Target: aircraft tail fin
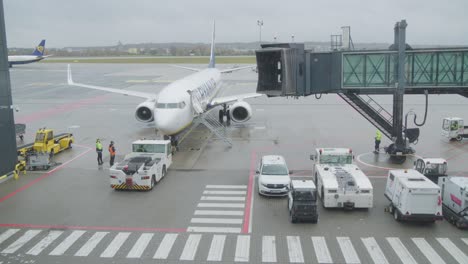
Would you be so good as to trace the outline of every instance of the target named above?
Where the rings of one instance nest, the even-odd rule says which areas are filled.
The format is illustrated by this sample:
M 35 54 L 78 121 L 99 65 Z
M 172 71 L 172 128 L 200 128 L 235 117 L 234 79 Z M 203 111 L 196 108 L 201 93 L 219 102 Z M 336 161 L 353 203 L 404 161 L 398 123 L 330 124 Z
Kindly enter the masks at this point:
M 215 68 L 215 21 L 213 21 L 213 26 L 212 37 L 211 48 L 210 61 L 208 67 L 209 68 Z
M 37 56 L 43 56 L 45 49 L 45 40 L 42 40 L 39 44 L 35 49 L 32 54 L 32 55 Z

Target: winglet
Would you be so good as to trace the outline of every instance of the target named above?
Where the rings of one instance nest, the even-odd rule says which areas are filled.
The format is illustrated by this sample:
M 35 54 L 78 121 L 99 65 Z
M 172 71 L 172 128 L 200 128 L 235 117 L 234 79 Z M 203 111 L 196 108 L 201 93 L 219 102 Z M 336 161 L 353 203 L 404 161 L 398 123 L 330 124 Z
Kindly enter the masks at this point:
M 213 26 L 212 37 L 211 48 L 210 61 L 208 67 L 209 68 L 215 68 L 215 21 L 213 21 Z
M 71 67 L 69 63 L 68 65 L 67 78 L 68 85 L 73 85 L 74 83 L 72 77 Z

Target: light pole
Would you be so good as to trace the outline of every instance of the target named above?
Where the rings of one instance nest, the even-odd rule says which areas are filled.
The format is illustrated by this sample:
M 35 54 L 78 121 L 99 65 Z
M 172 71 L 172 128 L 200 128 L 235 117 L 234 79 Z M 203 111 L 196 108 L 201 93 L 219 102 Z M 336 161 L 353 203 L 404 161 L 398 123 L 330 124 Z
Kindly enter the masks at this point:
M 263 20 L 257 20 L 257 24 L 259 27 L 259 42 L 261 45 L 261 32 L 263 24 Z
M 294 43 L 294 35 L 291 35 L 292 43 Z

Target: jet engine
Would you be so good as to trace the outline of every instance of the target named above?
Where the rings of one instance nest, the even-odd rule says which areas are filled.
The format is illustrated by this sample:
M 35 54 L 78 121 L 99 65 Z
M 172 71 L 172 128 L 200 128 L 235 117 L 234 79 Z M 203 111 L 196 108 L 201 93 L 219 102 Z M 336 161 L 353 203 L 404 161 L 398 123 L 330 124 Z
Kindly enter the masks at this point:
M 233 104 L 229 107 L 229 114 L 231 118 L 232 121 L 239 123 L 245 122 L 249 120 L 251 118 L 252 114 L 252 109 L 250 105 L 246 102 L 244 101 L 240 101 Z
M 135 112 L 135 118 L 139 121 L 144 123 L 148 123 L 154 121 L 154 117 L 155 101 L 152 101 L 148 100 L 138 105 Z

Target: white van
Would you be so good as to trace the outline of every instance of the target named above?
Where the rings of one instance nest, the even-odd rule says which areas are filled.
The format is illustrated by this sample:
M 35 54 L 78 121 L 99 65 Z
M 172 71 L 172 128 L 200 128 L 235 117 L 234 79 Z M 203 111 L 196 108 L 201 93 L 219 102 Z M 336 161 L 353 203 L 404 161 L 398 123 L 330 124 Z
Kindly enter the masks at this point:
M 260 195 L 273 196 L 284 196 L 288 195 L 291 180 L 289 174 L 293 172 L 289 171 L 284 158 L 278 155 L 268 155 L 262 157 L 258 165 L 256 173 L 258 174 L 258 191 Z

